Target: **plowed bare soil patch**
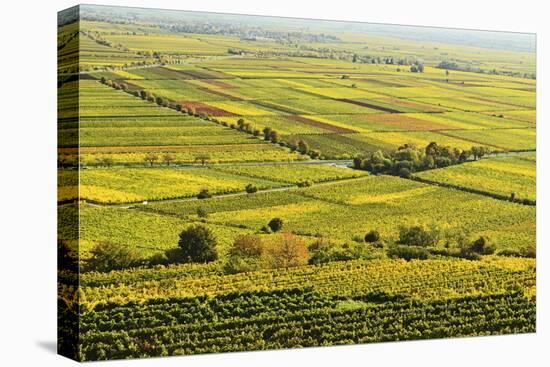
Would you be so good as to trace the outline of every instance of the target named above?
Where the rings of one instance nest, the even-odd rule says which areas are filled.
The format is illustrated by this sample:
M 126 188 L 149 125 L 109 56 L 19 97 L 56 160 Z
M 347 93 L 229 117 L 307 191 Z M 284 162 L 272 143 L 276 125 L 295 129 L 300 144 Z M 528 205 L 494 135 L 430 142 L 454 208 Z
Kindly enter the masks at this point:
M 181 101 L 182 106 L 188 109 L 193 109 L 199 113 L 203 113 L 207 114 L 211 116 L 226 116 L 224 117 L 238 116 L 233 113 L 204 103 L 198 102 L 189 102 Z
M 297 115 L 291 115 L 287 117 L 290 120 L 302 123 L 311 126 L 317 127 L 336 133 L 356 133 L 356 131 L 349 129 L 314 120 Z

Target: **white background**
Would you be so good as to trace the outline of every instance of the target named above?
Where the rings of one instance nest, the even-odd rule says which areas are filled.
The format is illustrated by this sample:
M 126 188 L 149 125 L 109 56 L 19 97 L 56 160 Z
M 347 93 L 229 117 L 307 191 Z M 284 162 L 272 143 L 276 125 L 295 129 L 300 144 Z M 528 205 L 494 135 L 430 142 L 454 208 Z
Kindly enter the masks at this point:
M 0 150 L 0 338 L 0 366 L 67 366 L 75 363 L 55 354 L 56 324 L 56 241 L 56 12 L 77 3 L 72 1 L 52 0 L 39 1 L 7 0 L 0 13 Z M 526 335 L 393 343 L 269 352 L 257 352 L 112 362 L 107 363 L 112 366 L 209 366 L 223 364 L 230 366 L 330 365 L 357 364 L 392 366 L 403 364 L 410 366 L 537 366 L 548 365 L 549 324 L 548 279 L 549 270 L 548 255 L 548 190 L 548 150 L 543 143 L 549 139 L 547 123 L 548 114 L 548 85 L 549 39 L 548 10 L 544 8 L 545 1 L 482 1 L 408 0 L 372 1 L 270 0 L 130 1 L 94 1 L 99 4 L 121 5 L 315 18 L 529 32 L 538 33 L 538 193 L 538 244 L 538 334 Z

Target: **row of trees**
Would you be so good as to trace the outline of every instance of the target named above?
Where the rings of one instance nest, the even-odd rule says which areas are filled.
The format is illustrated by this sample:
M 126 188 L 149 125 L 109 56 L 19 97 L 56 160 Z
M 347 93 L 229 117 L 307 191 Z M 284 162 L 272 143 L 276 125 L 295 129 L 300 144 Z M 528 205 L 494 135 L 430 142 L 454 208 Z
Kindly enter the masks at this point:
M 297 151 L 302 154 L 307 154 L 315 159 L 321 156 L 320 151 L 310 149 L 307 143 L 300 138 L 296 144 L 282 141 L 280 132 L 270 127 L 264 127 L 263 131 L 241 118 L 238 119 L 236 124 L 222 121 L 203 112 L 198 112 L 192 107 L 187 108 L 181 104 L 175 104 L 168 100 L 160 96 L 156 96 L 148 91 L 142 90 L 131 90 L 127 84 L 115 82 L 102 77 L 100 82 L 116 89 L 125 91 L 144 100 L 155 103 L 160 106 L 174 109 L 179 112 L 204 119 L 257 137 L 263 136 L 263 140 L 289 148 L 293 151 Z M 154 159 L 154 155 L 152 155 L 143 159 L 151 165 L 159 159 Z M 202 164 L 205 164 L 203 160 Z
M 481 146 L 475 146 L 468 150 L 464 150 L 457 148 L 453 148 L 446 146 L 441 146 L 434 142 L 430 142 L 424 149 L 420 149 L 413 145 L 406 144 L 391 152 L 376 151 L 365 156 L 357 156 L 354 160 L 354 168 L 365 170 L 375 174 L 384 174 L 397 175 L 408 179 L 415 172 L 430 169 L 444 167 L 465 162 L 472 157 L 476 160 L 491 152 L 488 148 Z
M 434 257 L 455 257 L 478 261 L 481 256 L 495 254 L 496 247 L 487 236 L 481 236 L 473 240 L 462 231 L 444 231 L 436 226 L 427 226 L 417 225 L 401 227 L 397 238 L 382 239 L 380 233 L 375 230 L 368 231 L 363 237 L 355 236 L 352 242 L 339 243 L 323 236 L 318 236 L 309 246 L 303 237 L 291 232 L 283 231 L 283 219 L 274 218 L 256 234 L 237 235 L 222 264 L 225 273 L 235 273 L 277 268 L 287 268 L 309 264 L 314 265 L 337 261 L 384 258 L 423 259 Z M 84 269 L 103 272 L 141 266 L 163 265 L 177 263 L 207 263 L 219 260 L 218 247 L 218 240 L 209 227 L 202 224 L 188 226 L 180 233 L 177 247 L 147 259 L 142 258 L 134 248 L 109 242 L 100 242 L 91 251 L 91 256 Z M 498 254 L 503 256 L 536 257 L 536 249 L 530 246 L 519 249 L 503 249 Z M 76 260 L 71 260 L 70 251 L 68 245 L 62 245 L 58 251 L 60 263 L 76 265 Z M 206 217 L 206 212 L 199 208 L 197 214 L 201 217 Z
M 309 145 L 303 139 L 299 139 L 296 143 L 282 141 L 280 133 L 276 130 L 270 127 L 264 127 L 262 131 L 256 129 L 253 125 L 241 118 L 240 118 L 235 125 L 231 124 L 228 126 L 253 135 L 257 137 L 263 135 L 263 139 L 272 143 L 280 145 L 305 155 L 309 155 L 311 158 L 316 159 L 320 158 L 321 154 L 319 150 L 310 149 Z
M 152 167 L 158 162 L 167 166 L 176 163 L 176 158 L 175 154 L 168 152 L 161 154 L 154 152 L 149 152 L 144 155 L 143 160 L 144 162 Z M 114 160 L 110 157 L 106 156 L 100 156 L 95 159 L 96 165 L 102 167 L 110 167 L 115 164 Z M 199 163 L 204 166 L 211 160 L 211 156 L 207 154 L 196 154 L 194 160 L 195 163 Z
M 397 240 L 389 246 L 387 253 L 389 257 L 398 258 L 403 258 L 407 260 L 416 259 L 426 259 L 432 256 L 444 256 L 464 258 L 472 260 L 477 260 L 483 255 L 489 255 L 495 253 L 496 247 L 487 237 L 481 236 L 475 240 L 470 239 L 463 231 L 442 231 L 438 226 L 431 226 L 427 227 L 418 225 L 408 227 L 401 227 L 399 231 L 399 236 Z
M 443 60 L 435 67 L 446 70 L 447 83 L 448 82 L 449 70 L 456 70 L 460 71 L 480 73 L 485 74 L 502 75 L 525 78 L 532 79 L 536 79 L 536 73 L 528 73 L 515 71 L 505 70 L 497 70 L 496 68 L 490 69 L 482 69 L 475 65 L 470 63 L 463 66 L 460 65 L 455 62 L 447 60 Z

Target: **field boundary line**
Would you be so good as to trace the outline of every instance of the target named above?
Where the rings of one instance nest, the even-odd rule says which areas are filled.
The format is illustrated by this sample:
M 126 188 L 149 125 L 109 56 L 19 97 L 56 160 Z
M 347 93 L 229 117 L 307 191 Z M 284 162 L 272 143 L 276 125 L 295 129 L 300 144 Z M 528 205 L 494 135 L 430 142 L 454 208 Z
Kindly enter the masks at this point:
M 532 206 L 536 206 L 536 200 L 515 198 L 513 199 L 507 196 L 490 192 L 462 186 L 441 182 L 425 179 L 417 176 L 413 176 L 407 179 L 415 181 L 426 184 L 463 191 L 464 192 L 470 193 L 492 198 L 496 200 L 505 201 L 512 203 L 523 205 Z

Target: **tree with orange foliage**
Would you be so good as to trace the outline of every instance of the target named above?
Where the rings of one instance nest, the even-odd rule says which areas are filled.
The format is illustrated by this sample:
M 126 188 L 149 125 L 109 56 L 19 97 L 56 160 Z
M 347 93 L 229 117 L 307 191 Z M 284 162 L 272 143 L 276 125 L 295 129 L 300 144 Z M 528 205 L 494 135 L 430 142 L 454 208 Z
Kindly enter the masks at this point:
M 228 253 L 227 260 L 224 268 L 226 272 L 231 274 L 251 271 L 255 271 L 261 268 L 262 264 L 262 259 L 264 252 L 264 246 L 261 237 L 257 235 L 247 234 L 237 236 L 233 244 Z
M 281 233 L 281 234 L 274 236 L 267 246 L 265 254 L 267 258 L 266 259 L 270 267 L 275 268 L 287 268 L 305 265 L 308 263 L 309 255 L 306 243 L 299 236 L 286 232 Z

